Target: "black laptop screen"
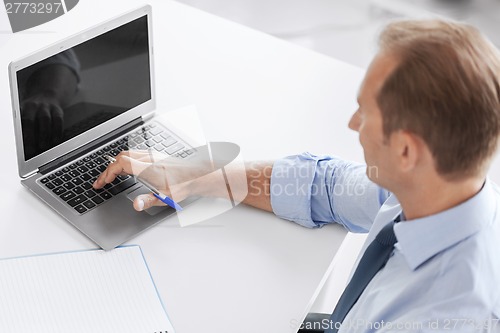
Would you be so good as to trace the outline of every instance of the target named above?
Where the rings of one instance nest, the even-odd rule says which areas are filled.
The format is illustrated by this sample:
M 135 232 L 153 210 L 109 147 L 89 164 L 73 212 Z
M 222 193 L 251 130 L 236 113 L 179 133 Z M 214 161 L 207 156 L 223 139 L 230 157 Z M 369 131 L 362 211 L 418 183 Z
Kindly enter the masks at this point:
M 25 161 L 30 159 L 62 143 L 151 99 L 150 61 L 149 52 L 147 15 L 137 19 L 39 62 L 19 71 L 17 75 Z

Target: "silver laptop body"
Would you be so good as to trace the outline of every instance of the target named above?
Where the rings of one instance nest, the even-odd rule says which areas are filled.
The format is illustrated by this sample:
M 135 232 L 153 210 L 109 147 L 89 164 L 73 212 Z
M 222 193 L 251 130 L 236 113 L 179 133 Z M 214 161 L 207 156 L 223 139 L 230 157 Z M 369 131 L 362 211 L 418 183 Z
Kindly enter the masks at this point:
M 102 161 L 102 155 L 116 155 L 121 149 L 152 149 L 181 158 L 187 158 L 193 151 L 187 143 L 162 125 L 154 121 L 155 99 L 153 59 L 151 6 L 144 6 L 75 35 L 11 63 L 9 67 L 9 72 L 19 173 L 22 184 L 30 190 L 83 233 L 105 250 L 110 250 L 176 212 L 171 208 L 157 208 L 147 212 L 137 212 L 133 209 L 131 200 L 139 194 L 149 192 L 142 185 L 124 176 L 109 188 L 97 193 L 84 182 L 92 182 L 107 164 Z

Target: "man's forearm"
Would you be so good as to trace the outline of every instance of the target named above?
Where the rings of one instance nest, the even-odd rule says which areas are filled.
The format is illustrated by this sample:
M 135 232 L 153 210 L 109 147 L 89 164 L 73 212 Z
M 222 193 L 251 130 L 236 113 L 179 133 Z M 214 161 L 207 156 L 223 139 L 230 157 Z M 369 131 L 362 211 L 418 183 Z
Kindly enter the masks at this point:
M 272 212 L 270 197 L 270 187 L 273 162 L 267 161 L 262 161 L 258 162 L 245 163 L 248 193 L 242 203 L 261 209 Z
M 248 162 L 243 166 L 229 166 L 224 168 L 225 174 L 224 181 L 226 186 L 220 186 L 220 174 L 214 173 L 208 176 L 203 177 L 194 181 L 191 191 L 191 195 L 197 195 L 227 198 L 228 190 L 234 201 L 241 201 L 246 204 L 260 209 L 272 212 L 270 197 L 270 185 L 273 162 L 269 161 L 261 161 L 257 162 Z

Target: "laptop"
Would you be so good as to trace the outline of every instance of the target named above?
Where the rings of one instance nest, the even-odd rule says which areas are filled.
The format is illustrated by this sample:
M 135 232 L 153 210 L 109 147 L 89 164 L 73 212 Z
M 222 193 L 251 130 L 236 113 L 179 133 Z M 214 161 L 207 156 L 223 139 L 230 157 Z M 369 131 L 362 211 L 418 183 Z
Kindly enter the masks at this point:
M 109 163 L 105 155 L 115 156 L 125 149 L 150 149 L 177 158 L 189 158 L 196 150 L 168 128 L 155 120 L 155 100 L 151 6 L 144 6 L 70 37 L 11 63 L 9 67 L 9 73 L 14 120 L 19 175 L 22 183 L 48 205 L 103 249 L 110 250 L 175 213 L 175 209 L 168 207 L 155 208 L 146 212 L 135 212 L 131 200 L 138 195 L 150 192 L 131 176 L 120 176 L 112 183 L 99 190 L 93 190 L 92 183 Z M 192 201 L 185 201 L 180 204 L 184 206 Z

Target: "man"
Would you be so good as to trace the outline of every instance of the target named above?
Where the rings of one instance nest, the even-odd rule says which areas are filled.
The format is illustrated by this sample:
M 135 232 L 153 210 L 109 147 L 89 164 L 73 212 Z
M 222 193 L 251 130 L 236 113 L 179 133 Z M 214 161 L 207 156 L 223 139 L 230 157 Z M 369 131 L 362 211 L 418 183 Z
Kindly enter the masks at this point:
M 23 139 L 25 146 L 25 156 L 27 160 L 56 146 L 63 140 L 64 118 L 64 109 L 76 95 L 80 78 L 80 62 L 73 49 L 68 49 L 31 66 L 21 71 L 18 77 L 18 83 L 20 88 L 21 112 Z
M 247 170 L 248 194 L 244 202 L 310 228 L 334 222 L 343 224 L 349 231 L 369 233 L 353 276 L 330 320 L 320 327 L 328 332 L 458 331 L 475 332 L 500 330 L 498 319 L 500 314 L 500 261 L 496 257 L 500 245 L 500 189 L 487 179 L 487 172 L 500 140 L 500 54 L 475 28 L 461 24 L 436 20 L 426 21 L 403 21 L 389 24 L 380 36 L 380 50 L 367 71 L 358 98 L 359 106 L 348 126 L 359 133 L 360 142 L 363 147 L 366 165 L 358 165 L 335 157 L 315 156 L 307 153 L 268 163 L 249 164 Z M 192 195 L 219 195 L 211 191 L 210 177 L 204 177 L 203 182 L 174 165 L 156 174 L 158 178 L 176 179 L 174 186 L 162 189 L 180 199 Z M 130 152 L 119 156 L 97 180 L 94 186 L 99 189 L 120 173 L 136 173 L 150 167 L 151 161 L 146 153 Z M 136 197 L 134 208 L 141 210 L 160 203 L 150 195 Z M 292 187 L 297 191 L 283 191 Z

